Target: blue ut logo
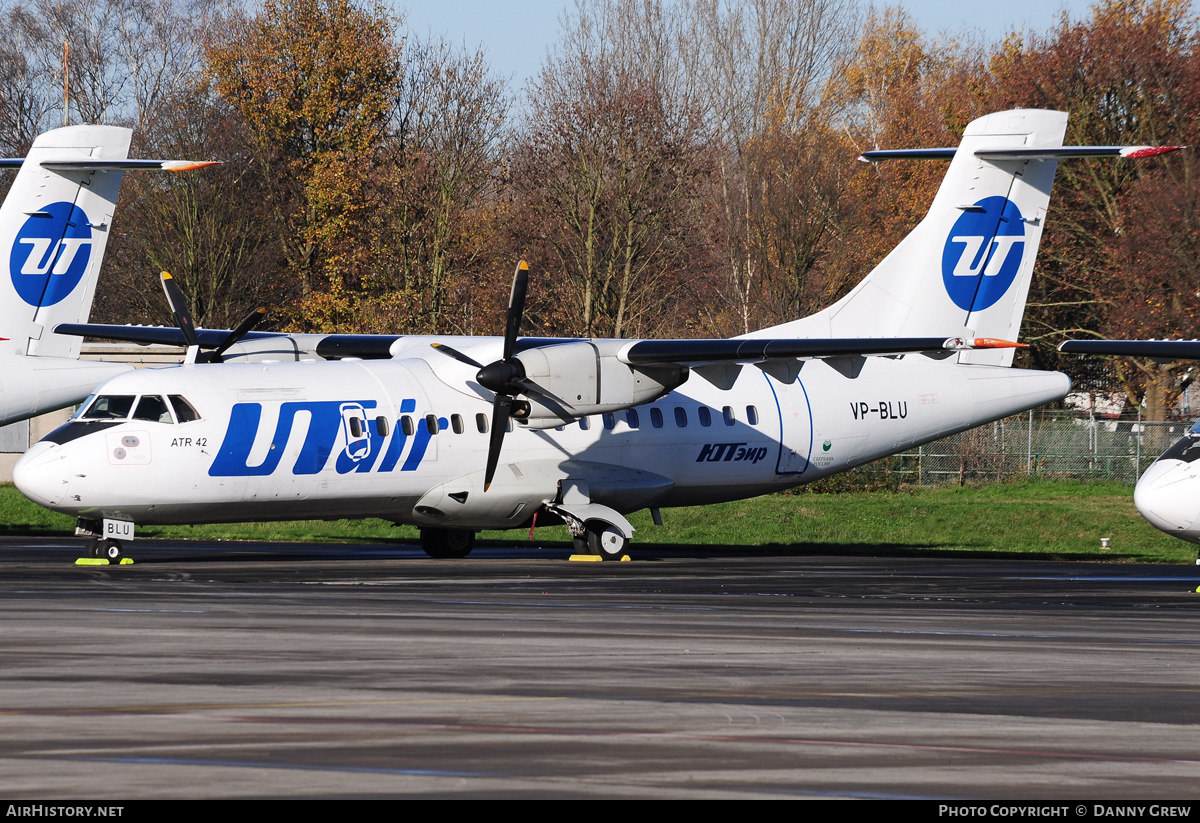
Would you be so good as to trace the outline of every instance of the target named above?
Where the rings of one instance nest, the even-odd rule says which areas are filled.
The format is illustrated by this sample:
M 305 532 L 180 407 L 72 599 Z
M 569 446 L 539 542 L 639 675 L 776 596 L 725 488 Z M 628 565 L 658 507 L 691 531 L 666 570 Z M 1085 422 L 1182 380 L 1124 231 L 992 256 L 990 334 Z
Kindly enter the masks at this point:
M 956 306 L 967 311 L 979 311 L 994 305 L 1007 291 L 1014 281 L 1022 263 L 1025 246 L 1025 228 L 1021 214 L 1015 204 L 1000 195 L 981 199 L 955 221 L 944 247 L 942 262 L 943 279 L 947 293 Z
M 86 214 L 72 203 L 58 202 L 46 206 L 28 218 L 17 233 L 9 254 L 10 277 L 20 298 L 32 306 L 50 306 L 62 301 L 77 287 L 87 269 L 91 257 L 92 229 Z
M 410 435 L 399 421 L 389 421 L 381 416 L 370 416 L 377 403 L 372 400 L 357 401 L 302 401 L 281 403 L 268 449 L 256 463 L 251 463 L 252 452 L 261 427 L 264 405 L 256 402 L 237 403 L 233 406 L 224 439 L 207 473 L 212 477 L 270 476 L 278 469 L 295 431 L 303 439 L 293 463 L 283 469 L 294 475 L 314 475 L 324 470 L 332 457 L 337 474 L 416 470 L 426 455 L 432 435 L 426 418 L 418 418 Z M 415 409 L 415 399 L 404 399 L 400 405 L 400 414 L 411 414 Z M 447 420 L 439 419 L 438 426 L 447 426 Z

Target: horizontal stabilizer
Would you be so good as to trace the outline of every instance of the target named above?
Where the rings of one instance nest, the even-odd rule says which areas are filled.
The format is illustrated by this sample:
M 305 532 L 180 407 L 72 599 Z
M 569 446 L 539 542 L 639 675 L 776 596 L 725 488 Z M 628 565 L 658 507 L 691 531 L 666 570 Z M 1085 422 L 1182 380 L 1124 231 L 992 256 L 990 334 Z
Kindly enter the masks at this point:
M 110 171 L 155 170 L 176 172 L 189 171 L 220 164 L 224 161 L 157 160 L 141 159 L 109 160 L 89 159 L 85 160 L 48 160 L 40 163 L 42 168 L 61 171 L 74 171 L 87 170 Z M 0 168 L 20 168 L 25 163 L 25 158 L 0 158 Z
M 1015 148 L 1011 147 L 975 149 L 972 155 L 987 160 L 1055 160 L 1075 158 L 1096 158 L 1119 157 L 1138 159 L 1169 153 L 1186 147 L 1182 146 L 1064 146 L 1044 148 Z M 868 151 L 861 154 L 859 160 L 865 162 L 880 162 L 891 159 L 952 159 L 957 152 L 957 147 L 943 148 L 887 150 Z

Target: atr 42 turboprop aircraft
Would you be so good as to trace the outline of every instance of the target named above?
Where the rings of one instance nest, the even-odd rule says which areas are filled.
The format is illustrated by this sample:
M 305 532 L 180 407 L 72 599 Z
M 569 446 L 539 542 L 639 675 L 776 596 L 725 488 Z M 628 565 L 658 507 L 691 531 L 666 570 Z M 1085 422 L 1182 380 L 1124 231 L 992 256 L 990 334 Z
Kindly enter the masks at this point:
M 1147 521 L 1165 533 L 1186 541 L 1200 544 L 1200 461 L 1200 420 L 1189 431 L 1151 464 L 1138 480 L 1134 495 L 1135 506 Z M 1200 360 L 1200 341 L 1164 340 L 1070 340 L 1059 345 L 1062 352 L 1099 355 L 1113 355 L 1170 360 Z
M 188 343 L 193 363 L 120 375 L 99 388 L 71 421 L 31 448 L 15 469 L 15 483 L 32 501 L 78 517 L 77 535 L 92 536 L 91 554 L 118 561 L 135 525 L 372 516 L 421 527 L 423 547 L 433 557 L 465 557 L 478 530 L 565 521 L 579 546 L 606 559 L 624 557 L 632 532 L 626 512 L 727 501 L 785 489 L 1063 397 L 1071 384 L 1063 373 L 1009 369 L 1043 225 L 1057 161 L 1065 157 L 1130 155 L 1122 147 L 1063 147 L 1066 113 L 1018 110 L 989 115 L 969 124 L 959 148 L 931 150 L 925 156 L 953 157 L 927 217 L 846 297 L 815 315 L 729 340 L 517 339 L 528 273 L 518 267 L 504 337 L 291 336 L 252 332 L 236 343 L 230 333 L 164 329 L 107 330 L 123 339 Z M 76 325 L 71 332 L 104 335 L 105 327 Z M 316 362 L 235 362 L 243 359 L 297 360 L 312 357 Z M 879 160 L 907 153 L 872 152 L 865 159 Z M 221 350 L 199 359 L 197 349 L 219 345 Z
M 208 163 L 127 159 L 132 130 L 108 126 L 84 125 L 54 129 L 38 136 L 26 158 L 0 159 L 0 168 L 20 167 L 0 210 L 0 272 L 0 320 L 0 426 L 83 401 L 98 384 L 131 368 L 124 364 L 78 360 L 82 338 L 54 332 L 58 324 L 83 322 L 89 314 L 123 174 L 130 169 L 178 171 L 200 167 Z

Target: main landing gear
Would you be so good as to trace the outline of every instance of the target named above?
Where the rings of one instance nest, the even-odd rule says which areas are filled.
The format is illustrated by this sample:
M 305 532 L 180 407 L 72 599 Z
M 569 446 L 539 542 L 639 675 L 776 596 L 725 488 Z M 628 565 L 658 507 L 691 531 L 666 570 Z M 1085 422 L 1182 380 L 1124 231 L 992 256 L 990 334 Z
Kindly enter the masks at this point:
M 579 525 L 568 521 L 568 526 L 572 534 L 574 547 L 577 553 L 598 556 L 604 560 L 620 560 L 627 555 L 630 541 L 618 527 L 603 521 L 593 520 Z M 577 530 L 583 533 L 577 534 Z
M 475 542 L 475 532 L 468 529 L 449 529 L 429 528 L 421 530 L 421 546 L 429 557 L 437 559 L 459 559 L 467 557 L 473 549 Z

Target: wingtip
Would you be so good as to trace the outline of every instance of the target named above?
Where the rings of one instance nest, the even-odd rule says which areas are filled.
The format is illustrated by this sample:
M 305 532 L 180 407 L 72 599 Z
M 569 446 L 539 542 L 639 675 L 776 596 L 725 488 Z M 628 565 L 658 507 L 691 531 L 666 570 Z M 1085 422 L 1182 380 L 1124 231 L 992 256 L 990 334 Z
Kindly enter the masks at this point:
M 1030 345 L 996 338 L 975 338 L 971 340 L 971 347 L 977 349 L 1027 348 Z
M 529 267 L 526 261 L 522 259 L 519 263 L 517 268 L 520 270 L 528 271 Z
M 1186 148 L 1186 146 L 1137 146 L 1135 147 L 1127 147 L 1121 150 L 1120 156 L 1131 159 L 1140 159 L 1165 154 Z
M 162 280 L 170 280 L 174 277 L 168 272 L 164 270 L 160 272 L 160 276 Z
M 224 161 L 188 161 L 179 160 L 175 161 L 164 161 L 161 166 L 164 171 L 181 172 L 194 170 L 222 164 Z

